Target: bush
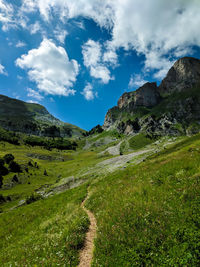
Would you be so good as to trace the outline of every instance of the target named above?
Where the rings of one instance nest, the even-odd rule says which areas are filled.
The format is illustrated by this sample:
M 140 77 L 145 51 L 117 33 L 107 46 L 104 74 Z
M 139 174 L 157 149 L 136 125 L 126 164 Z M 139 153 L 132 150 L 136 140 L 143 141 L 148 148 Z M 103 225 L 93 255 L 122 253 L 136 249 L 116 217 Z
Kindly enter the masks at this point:
M 12 179 L 12 182 L 18 183 L 19 181 L 17 175 L 14 175 Z
M 5 163 L 3 159 L 0 159 L 0 176 L 3 176 L 8 174 L 9 173 L 8 169 L 4 166 L 4 162 Z
M 9 164 L 9 168 L 11 172 L 17 172 L 18 173 L 22 171 L 21 168 L 21 167 L 17 162 L 13 161 L 12 160 Z
M 0 188 L 2 188 L 3 182 L 3 178 L 4 177 L 0 176 Z
M 0 194 L 0 203 L 2 203 L 6 202 L 5 197 L 4 199 L 3 195 Z
M 6 154 L 4 157 L 4 162 L 5 160 L 6 164 L 8 164 L 12 161 L 14 160 L 14 156 L 11 154 Z
M 32 195 L 27 197 L 26 200 L 26 204 L 30 204 L 40 199 L 42 199 L 42 197 L 38 194 L 33 193 Z

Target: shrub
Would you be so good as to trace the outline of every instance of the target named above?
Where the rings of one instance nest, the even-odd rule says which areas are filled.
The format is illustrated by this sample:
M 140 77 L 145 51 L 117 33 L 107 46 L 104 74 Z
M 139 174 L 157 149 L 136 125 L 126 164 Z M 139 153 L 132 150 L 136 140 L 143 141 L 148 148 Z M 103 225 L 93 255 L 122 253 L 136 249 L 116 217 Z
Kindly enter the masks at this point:
M 4 177 L 0 176 L 0 188 L 2 188 L 3 182 L 3 178 Z
M 3 195 L 0 194 L 0 203 L 2 203 L 6 202 L 6 201 Z
M 8 164 L 12 161 L 14 160 L 14 156 L 11 154 L 6 154 L 4 157 L 4 161 Z
M 27 197 L 26 200 L 26 204 L 30 204 L 40 199 L 42 199 L 42 198 L 39 194 L 33 193 L 32 195 Z
M 9 164 L 9 168 L 11 172 L 18 172 L 18 173 L 22 171 L 21 168 L 21 167 L 17 162 L 13 161 L 12 160 Z
M 2 159 L 0 159 L 0 177 L 2 175 L 3 176 L 8 174 L 9 173 L 8 169 L 4 166 L 4 160 Z
M 17 175 L 14 175 L 12 179 L 12 182 L 14 182 L 18 183 L 19 181 Z

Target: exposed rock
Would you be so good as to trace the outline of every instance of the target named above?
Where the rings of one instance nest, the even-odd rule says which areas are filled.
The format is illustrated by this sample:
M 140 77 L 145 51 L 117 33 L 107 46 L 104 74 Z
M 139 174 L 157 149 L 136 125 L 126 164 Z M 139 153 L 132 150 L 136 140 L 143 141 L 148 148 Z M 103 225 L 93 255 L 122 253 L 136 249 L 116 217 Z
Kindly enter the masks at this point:
M 167 135 L 178 135 L 196 133 L 200 131 L 200 59 L 185 57 L 177 61 L 169 71 L 166 77 L 158 88 L 156 83 L 147 83 L 135 91 L 123 94 L 118 101 L 118 106 L 114 107 L 107 112 L 103 127 L 106 130 L 111 130 L 116 129 L 119 133 L 123 133 L 129 135 L 133 135 L 141 132 L 145 132 L 151 136 L 156 135 L 160 136 Z
M 166 78 L 164 78 L 164 79 L 159 87 L 159 92 L 163 95 L 168 95 L 176 92 L 180 92 L 196 86 L 200 84 L 200 60 L 195 58 L 189 57 L 184 57 L 175 62 L 175 63 L 172 67 L 168 72 Z
M 157 89 L 157 87 L 156 83 L 150 83 L 148 82 L 134 92 L 124 93 L 120 98 L 118 102 L 118 106 L 120 109 L 128 107 L 128 106 L 133 108 L 139 106 L 150 107 L 154 106 L 159 103 L 160 99 L 160 95 Z

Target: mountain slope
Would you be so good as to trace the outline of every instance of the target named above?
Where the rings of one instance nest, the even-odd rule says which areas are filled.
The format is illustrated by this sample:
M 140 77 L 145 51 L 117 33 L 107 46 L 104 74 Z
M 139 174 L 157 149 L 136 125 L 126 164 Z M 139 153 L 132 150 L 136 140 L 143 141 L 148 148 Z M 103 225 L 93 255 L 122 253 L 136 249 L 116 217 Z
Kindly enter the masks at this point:
M 195 58 L 186 57 L 178 60 L 169 71 L 165 79 L 161 83 L 160 87 L 157 87 L 156 83 L 147 83 L 135 91 L 123 94 L 120 98 L 117 106 L 110 109 L 106 115 L 103 127 L 106 130 L 111 130 L 116 129 L 118 132 L 128 134 L 136 134 L 140 132 L 145 132 L 150 135 L 158 135 L 160 136 L 168 134 L 172 135 L 187 134 L 199 132 L 200 126 L 200 60 Z
M 51 136 L 56 137 L 63 136 L 61 137 L 81 136 L 84 131 L 76 126 L 63 122 L 51 115 L 46 109 L 46 108 L 41 105 L 37 104 L 28 103 L 15 99 L 13 99 L 3 95 L 0 95 L 0 126 L 8 130 L 13 131 L 42 136 Z

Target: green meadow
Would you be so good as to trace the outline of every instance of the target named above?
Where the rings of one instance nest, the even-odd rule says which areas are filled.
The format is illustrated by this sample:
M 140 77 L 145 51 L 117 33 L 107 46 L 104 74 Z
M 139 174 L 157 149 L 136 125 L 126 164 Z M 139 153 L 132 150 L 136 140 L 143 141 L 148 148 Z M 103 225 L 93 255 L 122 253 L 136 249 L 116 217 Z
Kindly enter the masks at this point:
M 93 258 L 92 266 L 199 266 L 200 250 L 200 192 L 200 135 L 189 137 L 181 137 L 168 143 L 170 138 L 161 141 L 148 139 L 144 134 L 129 138 L 111 133 L 103 133 L 78 141 L 78 150 L 59 150 L 54 148 L 50 150 L 38 146 L 18 145 L 10 144 L 4 141 L 0 142 L 0 159 L 6 154 L 13 154 L 16 162 L 22 167 L 22 172 L 17 174 L 10 172 L 3 177 L 3 185 L 0 190 L 0 194 L 5 200 L 0 203 L 0 266 L 77 266 L 79 262 L 79 254 L 84 245 L 85 236 L 89 226 L 89 220 L 81 205 L 82 201 L 88 196 L 86 207 L 94 213 L 98 226 Z M 112 172 L 107 171 L 107 165 L 103 170 L 98 167 L 100 163 L 110 159 L 114 161 L 126 156 L 131 152 L 145 150 L 147 147 L 152 152 L 138 162 L 130 160 L 125 165 Z M 129 144 L 125 155 L 113 156 L 107 152 L 103 153 L 108 147 L 116 145 L 120 142 Z M 13 181 L 13 175 L 17 175 L 18 182 Z M 109 138 L 110 142 L 103 142 Z

